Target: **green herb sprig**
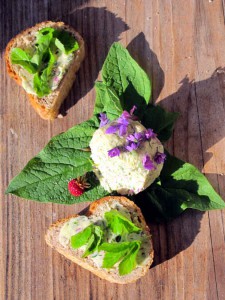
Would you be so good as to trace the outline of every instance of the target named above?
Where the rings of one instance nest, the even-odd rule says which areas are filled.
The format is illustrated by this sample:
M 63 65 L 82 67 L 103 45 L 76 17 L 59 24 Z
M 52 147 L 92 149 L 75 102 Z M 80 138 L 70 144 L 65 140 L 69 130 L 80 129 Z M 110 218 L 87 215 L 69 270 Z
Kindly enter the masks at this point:
M 105 242 L 104 232 L 103 228 L 94 224 L 91 224 L 80 232 L 75 235 L 71 236 L 70 242 L 72 249 L 77 249 L 83 246 L 86 246 L 84 253 L 82 256 L 84 258 L 91 254 L 96 252 L 105 251 L 102 267 L 104 268 L 111 269 L 119 261 L 119 274 L 124 275 L 128 274 L 134 270 L 137 264 L 136 258 L 142 242 L 138 240 L 136 241 L 112 242 Z M 103 215 L 106 220 L 108 230 L 112 231 L 112 233 L 119 234 L 125 240 L 129 234 L 134 232 L 136 233 L 141 232 L 141 228 L 138 227 L 126 217 L 116 210 L 110 210 Z

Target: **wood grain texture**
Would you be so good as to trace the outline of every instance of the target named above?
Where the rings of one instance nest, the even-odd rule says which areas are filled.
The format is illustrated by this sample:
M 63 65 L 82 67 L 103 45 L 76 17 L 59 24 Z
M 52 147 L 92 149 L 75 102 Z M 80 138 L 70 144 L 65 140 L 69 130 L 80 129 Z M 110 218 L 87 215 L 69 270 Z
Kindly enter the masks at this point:
M 106 0 L 77 1 L 71 0 L 11 0 L 0 2 L 0 40 L 1 62 L 0 82 L 1 174 L 1 186 L 0 219 L 1 225 L 0 244 L 1 248 L 0 273 L 0 291 L 1 299 L 47 300 L 76 299 L 119 299 L 204 300 L 225 299 L 225 211 L 214 211 L 202 214 L 196 211 L 188 211 L 169 224 L 151 225 L 156 255 L 154 264 L 145 277 L 133 284 L 122 286 L 105 282 L 70 262 L 51 250 L 44 242 L 45 231 L 52 222 L 82 210 L 87 204 L 68 206 L 45 204 L 23 200 L 13 196 L 5 196 L 4 192 L 10 180 L 22 169 L 29 159 L 39 152 L 52 136 L 66 130 L 70 127 L 89 118 L 92 114 L 95 96 L 93 85 L 98 76 L 110 45 L 115 41 L 121 41 L 150 76 L 153 84 L 153 99 L 172 111 L 178 111 L 182 114 L 176 125 L 173 136 L 167 146 L 171 152 L 180 158 L 192 163 L 204 172 L 217 191 L 225 198 L 225 68 L 225 50 L 224 1 L 220 0 L 209 1 L 205 0 L 192 1 L 160 0 L 155 1 L 127 0 L 110 1 Z M 87 56 L 80 70 L 76 81 L 62 109 L 66 116 L 53 122 L 43 121 L 30 107 L 24 92 L 7 76 L 3 57 L 6 44 L 12 37 L 23 29 L 46 19 L 65 21 L 80 32 L 87 44 Z

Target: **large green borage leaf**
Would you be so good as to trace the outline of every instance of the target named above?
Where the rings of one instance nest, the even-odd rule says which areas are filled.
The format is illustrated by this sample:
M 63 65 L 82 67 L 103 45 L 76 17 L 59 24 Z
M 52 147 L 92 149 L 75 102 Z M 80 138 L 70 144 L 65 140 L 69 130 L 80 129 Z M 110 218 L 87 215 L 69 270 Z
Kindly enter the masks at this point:
M 88 180 L 92 186 L 82 196 L 78 197 L 71 196 L 67 188 L 68 182 L 72 179 L 92 171 L 92 164 L 90 158 L 90 153 L 85 148 L 89 146 L 90 140 L 94 132 L 98 127 L 98 121 L 97 116 L 87 121 L 72 128 L 64 133 L 52 138 L 45 148 L 35 157 L 31 160 L 28 163 L 21 173 L 12 180 L 6 192 L 14 194 L 24 198 L 45 202 L 51 202 L 69 204 L 86 201 L 92 201 L 108 194 L 99 184 L 95 177 L 92 173 L 88 173 Z
M 102 73 L 103 82 L 108 86 L 112 87 L 121 99 L 123 109 L 130 110 L 135 104 L 138 109 L 136 113 L 140 116 L 142 115 L 147 104 L 149 103 L 151 95 L 151 83 L 147 75 L 144 71 L 133 58 L 129 54 L 128 50 L 118 43 L 114 43 L 111 47 L 105 61 L 103 66 Z
M 166 141 L 171 137 L 173 130 L 174 125 L 176 121 L 179 116 L 179 113 L 171 112 L 169 112 L 164 109 L 158 105 L 154 105 L 150 104 L 146 109 L 143 117 L 142 120 L 143 125 L 147 128 L 149 128 L 153 129 L 156 134 L 157 132 L 157 137 L 162 141 Z
M 137 204 L 143 207 L 143 212 L 151 213 L 153 219 L 164 220 L 169 220 L 177 216 L 188 208 L 196 209 L 202 211 L 206 211 L 216 209 L 224 209 L 225 204 L 221 197 L 218 195 L 206 178 L 196 167 L 177 158 L 172 156 L 167 153 L 167 158 L 164 164 L 164 166 L 159 178 L 160 179 L 136 197 Z
M 96 82 L 95 84 L 96 94 L 96 98 L 94 110 L 94 114 L 98 114 L 102 112 L 106 112 L 107 113 L 107 117 L 111 120 L 113 120 L 117 118 L 122 114 L 123 110 L 122 105 L 121 107 L 121 102 L 118 96 L 113 88 L 105 85 L 103 82 Z

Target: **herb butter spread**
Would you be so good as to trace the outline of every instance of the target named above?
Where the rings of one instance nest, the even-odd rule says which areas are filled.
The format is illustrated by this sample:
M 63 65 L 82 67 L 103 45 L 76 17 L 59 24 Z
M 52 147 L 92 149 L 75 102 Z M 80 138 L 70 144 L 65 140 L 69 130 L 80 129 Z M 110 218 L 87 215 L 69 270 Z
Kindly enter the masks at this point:
M 114 204 L 104 206 L 104 210 L 97 216 L 93 215 L 89 217 L 85 216 L 79 216 L 72 218 L 64 224 L 59 233 L 59 243 L 65 248 L 69 246 L 72 250 L 77 252 L 80 257 L 88 257 L 92 262 L 95 267 L 102 268 L 108 268 L 116 270 L 119 270 L 121 262 L 125 254 L 122 252 L 121 258 L 114 262 L 114 264 L 109 266 L 109 262 L 107 262 L 107 256 L 112 257 L 115 253 L 111 250 L 113 252 L 107 252 L 109 247 L 111 248 L 116 247 L 116 255 L 118 255 L 119 247 L 131 247 L 137 244 L 138 248 L 135 255 L 135 264 L 138 267 L 146 263 L 149 258 L 149 256 L 151 245 L 149 237 L 143 230 L 135 225 L 134 224 L 140 224 L 139 222 L 137 213 L 128 211 L 128 209 L 123 206 L 118 202 L 112 203 Z M 100 238 L 94 234 L 96 240 L 92 242 L 92 246 L 90 246 L 90 242 L 91 238 L 89 233 L 89 240 L 87 240 L 81 244 L 80 241 L 84 239 L 91 227 L 93 232 L 97 233 L 101 231 Z M 74 242 L 72 239 L 77 237 L 78 246 L 74 246 Z M 92 229 L 97 227 L 98 231 L 94 230 Z M 120 218 L 116 221 L 115 223 L 116 218 Z M 95 250 L 90 251 L 91 248 Z M 127 253 L 133 249 L 131 248 Z M 88 246 L 90 249 L 87 251 Z
M 51 91 L 53 91 L 57 89 L 62 79 L 69 67 L 74 57 L 74 54 L 70 54 L 66 55 L 62 51 L 58 51 L 57 55 L 57 58 L 52 71 L 52 75 L 50 79 L 49 80 L 49 87 Z M 34 89 L 34 75 L 25 70 L 24 68 L 20 67 L 18 73 L 20 77 L 22 80 L 22 86 L 26 91 L 26 92 L 30 94 L 37 95 L 37 94 Z
M 116 191 L 121 194 L 136 194 L 147 188 L 159 175 L 163 167 L 163 163 L 157 164 L 154 159 L 158 153 L 163 153 L 164 151 L 162 144 L 156 137 L 144 140 L 140 143 L 133 143 L 134 151 L 130 151 L 130 148 L 126 149 L 127 138 L 128 140 L 131 135 L 140 135 L 148 130 L 146 129 L 139 121 L 129 120 L 129 124 L 125 135 L 121 135 L 116 132 L 112 134 L 107 134 L 107 131 L 113 123 L 108 124 L 96 130 L 90 143 L 91 155 L 95 165 L 95 172 L 100 181 L 101 185 L 109 192 Z M 151 168 L 144 168 L 143 161 L 147 156 L 151 164 Z M 111 149 L 119 149 L 119 154 L 112 157 L 108 154 L 110 154 Z

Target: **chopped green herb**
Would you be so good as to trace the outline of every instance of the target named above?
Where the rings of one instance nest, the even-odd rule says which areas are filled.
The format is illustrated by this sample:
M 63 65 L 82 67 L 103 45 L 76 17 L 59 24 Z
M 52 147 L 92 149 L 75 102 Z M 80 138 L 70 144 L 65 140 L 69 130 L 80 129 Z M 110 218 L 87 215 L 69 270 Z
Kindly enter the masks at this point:
M 137 241 L 136 241 L 134 245 L 131 247 L 130 251 L 121 262 L 119 265 L 119 274 L 121 275 L 125 275 L 130 273 L 134 269 L 135 269 L 137 263 L 136 260 L 137 255 L 140 248 L 141 243 Z
M 71 247 L 75 249 L 79 248 L 87 243 L 92 233 L 92 229 L 90 226 L 86 228 L 82 231 L 71 237 Z
M 82 231 L 77 234 L 72 236 L 71 239 L 71 247 L 75 249 L 79 248 L 84 245 L 87 245 L 85 251 L 83 255 L 83 257 L 85 257 L 98 250 L 98 247 L 102 241 L 103 236 L 103 232 L 100 226 L 96 226 L 92 224 L 91 225 L 87 227 Z
M 30 73 L 33 74 L 37 72 L 38 67 L 36 63 L 31 61 L 31 56 L 25 51 L 19 48 L 13 48 L 11 52 L 11 61 L 13 64 L 17 64 L 20 65 Z
M 105 217 L 107 221 L 108 225 L 113 232 L 120 235 L 125 233 L 140 232 L 141 230 L 141 229 L 133 224 L 128 218 L 124 217 L 121 213 L 116 210 L 112 210 L 110 211 L 105 213 Z
M 120 275 L 124 275 L 130 273 L 136 266 L 136 259 L 141 243 L 140 241 L 131 241 L 133 242 L 112 243 L 104 243 L 100 246 L 100 250 L 104 250 L 106 252 L 103 260 L 103 264 L 102 267 L 105 268 L 112 268 L 115 264 L 121 260 L 122 260 L 119 265 L 119 273 Z

